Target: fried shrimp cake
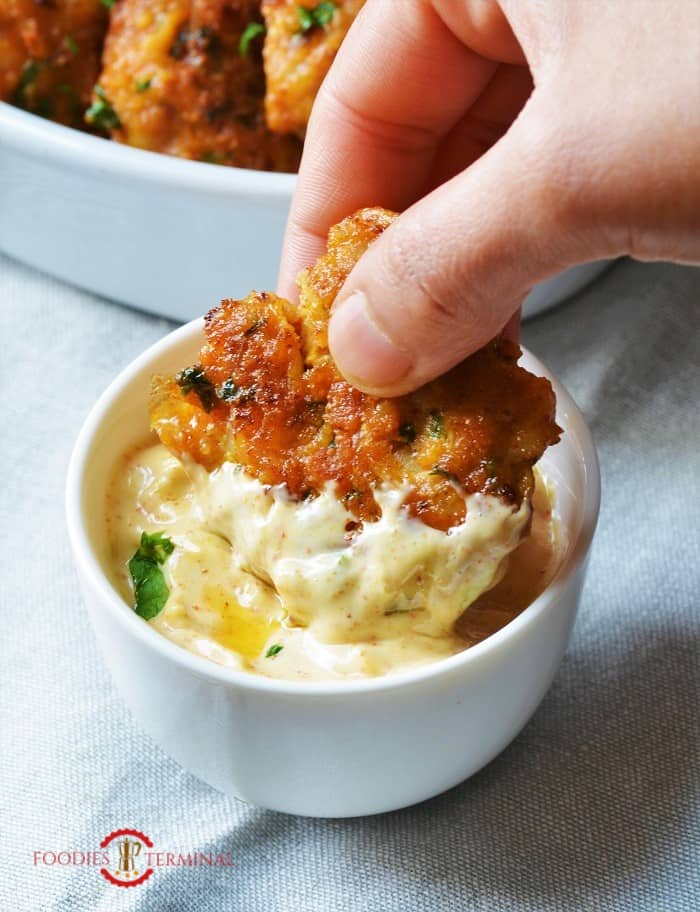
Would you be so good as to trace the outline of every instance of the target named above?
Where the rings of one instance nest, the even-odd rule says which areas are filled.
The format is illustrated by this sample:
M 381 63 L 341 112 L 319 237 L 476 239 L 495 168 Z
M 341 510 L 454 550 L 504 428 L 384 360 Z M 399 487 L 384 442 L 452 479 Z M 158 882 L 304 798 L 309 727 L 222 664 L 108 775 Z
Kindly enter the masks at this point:
M 0 98 L 34 113 L 71 126 L 84 126 L 82 116 L 88 105 L 99 70 L 101 45 L 107 25 L 107 10 L 100 0 L 54 0 L 50 3 L 39 0 L 0 0 Z
M 265 88 L 261 52 L 255 42 L 241 42 L 247 27 L 260 20 L 259 0 L 121 0 L 113 10 L 105 47 L 96 104 L 102 101 L 112 113 L 104 125 L 113 139 L 134 146 L 196 160 L 265 170 L 296 171 L 302 146 L 297 138 L 272 135 L 265 126 L 263 107 Z
M 265 108 L 267 123 L 271 130 L 281 133 L 296 133 L 303 138 L 313 103 L 319 88 L 347 32 L 366 0 L 339 0 L 317 3 L 312 0 L 263 0 L 262 9 L 266 25 L 266 36 L 264 46 L 264 60 L 267 85 Z
M 477 493 L 492 494 L 517 507 L 533 493 L 533 466 L 548 446 L 557 442 L 561 431 L 554 422 L 555 398 L 549 382 L 517 366 L 520 350 L 515 343 L 499 338 L 416 392 L 392 399 L 372 397 L 350 386 L 340 375 L 327 349 L 327 324 L 330 307 L 349 272 L 370 243 L 390 224 L 394 216 L 382 209 L 364 209 L 330 230 L 327 253 L 299 276 L 300 304 L 298 309 L 273 294 L 254 292 L 241 301 L 226 300 L 205 316 L 205 342 L 198 363 L 173 378 L 155 378 L 151 406 L 151 427 L 173 453 L 211 469 L 226 460 L 241 464 L 248 473 L 267 485 L 283 485 L 299 500 L 318 495 L 330 482 L 348 512 L 348 531 L 381 515 L 373 492 L 382 484 L 406 488 L 404 503 L 410 513 L 435 529 L 446 530 L 465 520 L 465 496 Z

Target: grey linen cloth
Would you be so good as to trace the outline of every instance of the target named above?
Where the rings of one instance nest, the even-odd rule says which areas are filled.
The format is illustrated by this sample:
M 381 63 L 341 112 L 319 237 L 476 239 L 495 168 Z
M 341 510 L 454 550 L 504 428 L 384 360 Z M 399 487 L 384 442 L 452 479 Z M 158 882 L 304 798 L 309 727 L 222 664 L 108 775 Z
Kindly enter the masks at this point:
M 618 263 L 582 294 L 524 327 L 524 342 L 560 375 L 588 417 L 599 446 L 604 484 L 602 512 L 584 597 L 570 649 L 547 697 L 519 737 L 481 773 L 440 797 L 399 813 L 343 821 L 302 819 L 261 810 L 221 795 L 182 770 L 141 732 L 117 696 L 99 655 L 79 595 L 64 525 L 63 486 L 70 450 L 83 418 L 97 396 L 130 360 L 171 328 L 171 323 L 102 301 L 0 257 L 1 382 L 2 392 L 0 543 L 3 566 L 0 713 L 0 910 L 111 912 L 115 910 L 354 912 L 464 912 L 468 910 L 622 910 L 626 912 L 695 912 L 700 906 L 698 671 L 700 552 L 698 537 L 698 394 L 700 271 L 661 264 Z M 139 888 L 121 889 L 106 882 L 95 867 L 34 864 L 35 852 L 97 849 L 103 836 L 120 827 L 136 827 L 168 851 L 230 852 L 234 867 L 163 867 Z

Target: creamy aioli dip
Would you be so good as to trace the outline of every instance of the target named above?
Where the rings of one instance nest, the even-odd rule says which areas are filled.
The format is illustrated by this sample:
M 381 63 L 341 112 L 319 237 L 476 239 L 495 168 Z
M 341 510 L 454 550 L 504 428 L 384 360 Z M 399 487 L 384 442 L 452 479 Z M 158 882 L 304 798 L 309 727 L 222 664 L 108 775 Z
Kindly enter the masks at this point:
M 115 585 L 130 605 L 135 599 L 127 564 L 138 547 L 141 533 L 162 531 L 176 546 L 162 567 L 170 593 L 164 608 L 149 624 L 184 648 L 219 663 L 285 679 L 319 679 L 383 675 L 456 653 L 504 625 L 543 590 L 555 572 L 560 551 L 551 509 L 551 493 L 539 476 L 533 511 L 526 502 L 517 511 L 493 496 L 479 494 L 466 497 L 466 521 L 446 533 L 427 526 L 401 508 L 405 490 L 384 488 L 375 493 L 383 515 L 354 535 L 345 530 L 351 518 L 330 488 L 315 498 L 297 503 L 281 487 L 269 489 L 230 462 L 208 474 L 200 465 L 184 465 L 161 444 L 149 444 L 126 456 L 118 467 L 108 494 L 107 520 Z M 519 545 L 524 530 L 531 521 L 531 534 Z M 266 657 L 271 646 L 283 647 Z

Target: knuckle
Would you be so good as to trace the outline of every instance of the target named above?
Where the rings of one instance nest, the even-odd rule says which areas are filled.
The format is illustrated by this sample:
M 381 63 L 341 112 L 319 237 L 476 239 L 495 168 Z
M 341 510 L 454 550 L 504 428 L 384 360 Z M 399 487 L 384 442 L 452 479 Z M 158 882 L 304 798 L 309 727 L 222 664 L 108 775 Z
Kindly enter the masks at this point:
M 383 300 L 390 296 L 391 302 L 378 317 L 386 319 L 385 331 L 398 345 L 413 352 L 419 364 L 454 364 L 500 333 L 505 321 L 500 315 L 501 308 L 494 306 L 492 283 L 468 281 L 469 264 L 473 261 L 464 251 L 464 240 L 439 229 L 433 231 L 417 217 L 399 231 L 387 232 L 381 258 Z
M 387 231 L 386 242 L 383 251 L 383 267 L 391 287 L 402 295 L 402 304 L 409 311 L 406 316 L 418 330 L 429 324 L 433 330 L 454 326 L 464 318 L 464 309 L 452 293 L 453 284 L 450 280 L 450 272 L 441 261 L 444 250 L 436 257 L 433 235 L 426 244 L 426 233 L 415 219 L 406 219 L 405 223 L 397 223 L 396 230 Z

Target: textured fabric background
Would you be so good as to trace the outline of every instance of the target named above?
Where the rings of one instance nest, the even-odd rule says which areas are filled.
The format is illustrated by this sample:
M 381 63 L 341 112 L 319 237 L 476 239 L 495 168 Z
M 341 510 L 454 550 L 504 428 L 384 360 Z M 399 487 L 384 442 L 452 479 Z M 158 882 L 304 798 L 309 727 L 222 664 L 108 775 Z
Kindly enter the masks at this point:
M 391 815 L 344 821 L 309 820 L 258 810 L 221 795 L 182 771 L 137 728 L 112 688 L 81 605 L 64 527 L 63 483 L 71 446 L 89 406 L 118 371 L 171 325 L 89 296 L 0 258 L 1 381 L 2 389 L 0 544 L 2 559 L 0 854 L 0 910 L 107 912 L 116 910 L 354 912 L 464 912 L 468 910 L 623 910 L 627 912 L 694 912 L 700 907 L 699 642 L 700 545 L 698 540 L 700 271 L 663 265 L 617 264 L 583 294 L 525 327 L 524 341 L 562 377 L 590 420 L 600 451 L 604 481 L 603 507 L 583 603 L 569 652 L 544 703 L 516 741 L 476 777 L 434 800 Z M 236 867 L 159 869 L 147 884 L 127 891 L 107 884 L 94 868 L 33 867 L 33 850 L 95 849 L 107 832 L 135 825 L 168 850 L 230 850 Z

